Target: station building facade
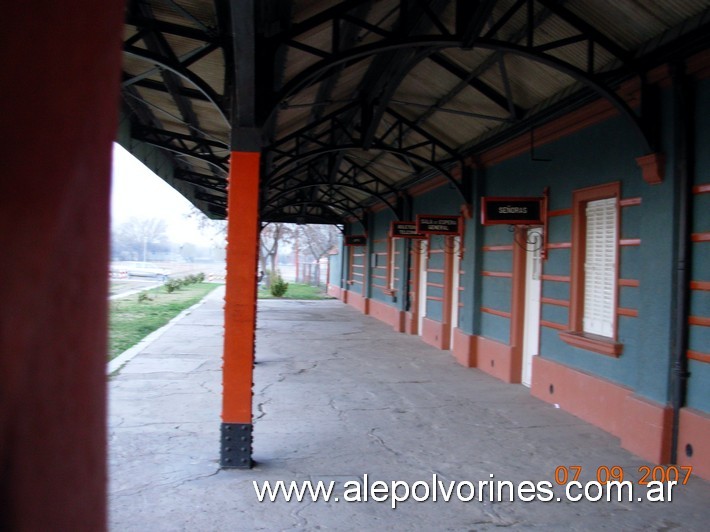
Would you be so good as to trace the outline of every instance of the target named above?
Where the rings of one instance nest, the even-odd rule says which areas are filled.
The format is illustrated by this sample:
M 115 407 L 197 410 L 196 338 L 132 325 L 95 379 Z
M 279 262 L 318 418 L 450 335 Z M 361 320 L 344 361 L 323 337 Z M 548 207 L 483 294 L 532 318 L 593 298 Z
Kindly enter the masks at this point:
M 649 461 L 693 466 L 694 473 L 710 479 L 710 54 L 692 57 L 679 77 L 670 65 L 654 70 L 651 82 L 658 91 L 661 156 L 644 157 L 626 120 L 605 101 L 595 101 L 466 161 L 475 202 L 467 205 L 448 180 L 436 176 L 409 189 L 410 222 L 424 216 L 460 216 L 461 228 L 452 235 L 428 234 L 423 238 L 393 237 L 391 224 L 397 219 L 389 210 L 373 208 L 364 224 L 354 221 L 345 228 L 345 235 L 365 237 L 345 242 L 338 255 L 331 255 L 329 293 L 355 308 L 451 354 L 463 367 L 479 369 L 507 383 L 528 385 L 533 396 L 556 405 L 618 437 L 623 447 Z M 481 213 L 483 198 L 542 198 L 542 224 L 482 224 Z M 639 105 L 639 85 L 628 84 L 618 93 L 632 106 Z

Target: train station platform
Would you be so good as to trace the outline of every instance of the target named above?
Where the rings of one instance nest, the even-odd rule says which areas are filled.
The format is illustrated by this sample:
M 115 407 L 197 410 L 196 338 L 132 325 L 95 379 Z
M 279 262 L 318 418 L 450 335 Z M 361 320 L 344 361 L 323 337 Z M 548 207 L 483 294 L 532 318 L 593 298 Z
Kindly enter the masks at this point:
M 259 301 L 254 398 L 254 469 L 220 469 L 219 444 L 223 318 L 223 291 L 219 289 L 156 337 L 110 378 L 109 446 L 111 531 L 372 530 L 491 530 L 502 527 L 515 530 L 706 530 L 710 514 L 710 484 L 691 475 L 686 484 L 672 487 L 672 502 L 650 502 L 640 480 L 655 467 L 622 449 L 614 436 L 530 396 L 528 388 L 503 383 L 483 373 L 457 365 L 450 353 L 432 348 L 415 337 L 402 334 L 336 300 L 314 301 Z M 584 494 L 585 485 L 612 473 L 632 482 L 633 502 L 570 500 L 561 481 L 577 479 L 581 487 L 569 490 L 571 499 Z M 281 492 L 275 502 L 259 502 L 255 487 L 262 491 L 267 480 L 275 490 L 277 481 L 333 484 L 330 501 L 312 501 L 307 491 L 304 500 L 286 502 Z M 507 481 L 513 486 L 515 501 L 509 501 L 507 484 L 495 485 L 491 493 L 488 482 Z M 596 498 L 595 485 L 588 485 L 589 496 Z M 674 470 L 665 468 L 657 474 L 674 474 Z M 500 486 L 503 501 L 495 500 Z

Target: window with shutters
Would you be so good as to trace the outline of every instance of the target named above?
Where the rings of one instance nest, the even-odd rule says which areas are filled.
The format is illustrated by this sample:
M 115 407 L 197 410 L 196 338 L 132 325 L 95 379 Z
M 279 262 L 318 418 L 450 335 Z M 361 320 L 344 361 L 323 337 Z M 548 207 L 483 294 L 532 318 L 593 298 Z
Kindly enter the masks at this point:
M 560 333 L 560 337 L 566 342 L 576 347 L 615 357 L 621 354 L 623 346 L 617 342 L 616 319 L 618 266 L 619 204 L 620 186 L 618 182 L 576 191 L 573 196 L 572 259 L 570 281 L 570 311 L 569 330 Z
M 583 331 L 589 333 L 611 338 L 615 335 L 613 330 L 616 293 L 617 202 L 616 197 L 602 200 L 591 201 L 586 204 L 586 232 L 584 274 L 584 298 Z

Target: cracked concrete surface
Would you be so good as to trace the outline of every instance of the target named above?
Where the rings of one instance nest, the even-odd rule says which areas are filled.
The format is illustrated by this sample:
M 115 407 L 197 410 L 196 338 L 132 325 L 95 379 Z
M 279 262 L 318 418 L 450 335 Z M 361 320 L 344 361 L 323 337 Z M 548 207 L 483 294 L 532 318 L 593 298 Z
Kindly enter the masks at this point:
M 526 387 L 504 384 L 480 372 L 458 366 L 448 352 L 438 351 L 336 301 L 308 302 L 260 301 L 254 386 L 254 470 L 221 470 L 218 465 L 221 387 L 222 293 L 218 291 L 133 359 L 110 382 L 109 444 L 110 448 L 110 524 L 113 531 L 364 530 L 608 530 L 706 530 L 710 512 L 710 484 L 696 478 L 675 489 L 672 503 L 563 502 L 407 501 L 392 510 L 389 502 L 258 502 L 251 481 L 336 481 L 334 494 L 342 496 L 345 482 L 369 476 L 370 481 L 431 481 L 433 473 L 444 482 L 508 480 L 552 481 L 557 465 L 581 465 L 581 481 L 595 480 L 598 466 L 622 465 L 630 481 L 640 479 L 638 468 L 646 463 L 620 448 L 618 439 L 566 413 L 531 397 Z

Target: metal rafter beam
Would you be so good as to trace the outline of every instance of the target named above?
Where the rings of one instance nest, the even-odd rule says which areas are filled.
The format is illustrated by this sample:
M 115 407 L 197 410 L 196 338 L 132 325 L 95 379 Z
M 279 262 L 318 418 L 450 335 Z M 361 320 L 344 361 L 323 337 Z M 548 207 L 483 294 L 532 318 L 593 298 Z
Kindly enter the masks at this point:
M 388 152 L 406 161 L 412 159 L 434 169 L 446 178 L 459 192 L 465 200 L 464 193 L 459 182 L 451 175 L 447 168 L 436 162 L 415 153 L 378 142 L 374 144 L 372 149 L 382 151 Z M 323 148 L 296 155 L 286 162 L 272 170 L 265 180 L 268 184 L 275 177 L 279 176 L 281 172 L 290 166 L 304 160 L 315 158 L 340 151 L 358 150 L 361 149 L 360 144 L 353 144 L 349 145 L 341 145 Z
M 124 46 L 124 52 L 128 54 L 159 66 L 176 74 L 192 84 L 212 103 L 223 119 L 228 126 L 229 124 L 226 111 L 223 105 L 223 98 L 207 83 L 193 72 L 180 63 L 169 58 L 134 46 Z
M 563 73 L 595 90 L 599 95 L 608 100 L 631 122 L 638 135 L 644 149 L 649 153 L 653 151 L 652 147 L 635 114 L 611 87 L 607 86 L 600 78 L 558 58 L 538 51 L 533 47 L 492 39 L 479 39 L 476 43 L 476 47 L 497 52 L 502 52 L 520 56 L 549 67 Z M 282 89 L 280 98 L 285 98 L 309 85 L 312 81 L 336 65 L 372 55 L 402 48 L 427 47 L 432 50 L 443 50 L 447 48 L 461 48 L 461 42 L 456 38 L 433 35 L 392 38 L 361 46 L 341 53 L 330 59 L 321 61 L 304 70 L 301 74 L 296 76 Z
M 597 43 L 623 62 L 627 63 L 632 60 L 632 55 L 616 42 L 583 19 L 565 8 L 559 0 L 537 0 L 540 4 L 544 6 L 567 23 L 576 29 L 589 40 Z
M 344 0 L 329 8 L 299 23 L 293 25 L 285 31 L 276 34 L 270 38 L 275 44 L 286 43 L 297 38 L 301 35 L 321 25 L 332 21 L 335 19 L 342 18 L 355 8 L 364 4 L 369 4 L 372 0 Z
M 144 138 L 134 134 L 133 137 L 134 139 L 159 148 L 181 155 L 203 161 L 224 173 L 228 172 L 228 165 L 229 157 L 219 157 L 211 155 L 204 155 L 198 154 L 191 150 L 181 147 L 176 146 L 171 143 L 162 141 L 158 139 L 149 137 Z
M 398 217 L 398 213 L 394 205 L 388 201 L 385 197 L 370 190 L 365 187 L 350 184 L 336 183 L 307 183 L 292 187 L 289 189 L 269 198 L 266 203 L 266 206 L 273 201 L 277 201 L 282 198 L 286 197 L 294 191 L 312 189 L 321 189 L 321 187 L 325 187 L 327 189 L 346 188 L 358 191 L 376 199 L 388 208 Z
M 137 14 L 129 9 L 126 18 L 126 24 L 135 26 L 139 31 L 145 29 L 156 32 L 173 35 L 198 41 L 209 42 L 219 44 L 220 38 L 217 30 L 206 31 L 189 26 L 185 26 L 163 21 L 150 17 Z
M 349 164 L 351 168 L 344 170 L 338 166 L 336 177 L 345 178 L 335 181 L 331 181 L 328 175 L 322 184 L 332 183 L 353 184 L 360 186 L 369 186 L 368 190 L 380 195 L 386 194 L 391 195 L 397 195 L 397 190 L 378 176 L 352 160 L 346 156 L 345 152 L 337 152 L 343 155 L 343 162 Z M 307 182 L 314 175 L 320 175 L 318 169 L 313 166 L 312 161 L 306 160 L 290 172 L 269 183 L 269 190 L 288 189 L 295 180 L 302 179 Z M 363 175 L 369 178 L 365 181 L 356 177 Z M 306 176 L 301 179 L 301 175 Z
M 187 182 L 196 186 L 223 193 L 227 193 L 227 188 L 226 179 L 219 179 L 212 176 L 184 170 L 180 169 L 176 169 L 173 174 L 174 178 Z
M 176 141 L 180 143 L 187 148 L 185 143 L 187 142 L 196 144 L 192 149 L 196 150 L 200 149 L 207 150 L 213 155 L 212 149 L 228 151 L 229 147 L 226 143 L 205 138 L 201 136 L 190 135 L 176 132 L 159 128 L 138 125 L 134 127 L 134 132 L 141 137 L 146 138 L 153 136 L 163 140 Z
M 323 217 L 325 213 L 333 213 L 334 217 L 331 219 L 337 223 L 344 223 L 346 220 L 344 213 L 357 220 L 364 226 L 366 225 L 364 218 L 353 209 L 329 202 L 321 201 L 308 201 L 284 205 L 274 206 L 262 211 L 262 220 L 267 221 L 275 221 L 274 216 L 279 215 L 281 220 L 286 219 L 298 224 L 298 219 L 304 216 L 314 216 Z M 304 208 L 308 207 L 319 207 L 321 212 L 315 213 L 304 213 Z M 302 208 L 297 212 L 284 212 L 288 207 L 297 208 Z
M 454 76 L 467 83 L 472 88 L 482 94 L 502 109 L 509 113 L 511 106 L 514 111 L 512 118 L 520 118 L 525 112 L 525 110 L 494 89 L 470 72 L 460 67 L 448 59 L 442 53 L 433 53 L 427 58 Z
M 460 39 L 465 49 L 471 48 L 474 44 L 475 40 L 479 37 L 484 26 L 489 19 L 496 2 L 495 0 L 456 0 L 456 32 Z
M 124 73 L 123 76 L 124 84 L 124 88 L 129 85 L 147 89 L 164 93 L 169 93 L 168 89 L 164 83 L 155 80 L 147 79 L 135 79 L 138 77 Z M 201 92 L 197 90 L 182 86 L 179 90 L 181 96 L 194 100 L 209 102 L 209 99 Z
M 361 143 L 364 149 L 369 149 L 372 145 L 389 102 L 404 79 L 419 62 L 427 56 L 428 52 L 414 48 L 396 50 L 376 56 L 360 84 L 359 91 L 362 95 Z M 401 1 L 399 11 L 400 18 L 399 25 L 395 30 L 397 35 L 402 36 L 425 33 L 434 28 L 445 35 L 450 35 L 448 29 L 440 22 L 439 17 L 448 5 L 448 0 L 434 0 L 427 2 L 413 2 Z

